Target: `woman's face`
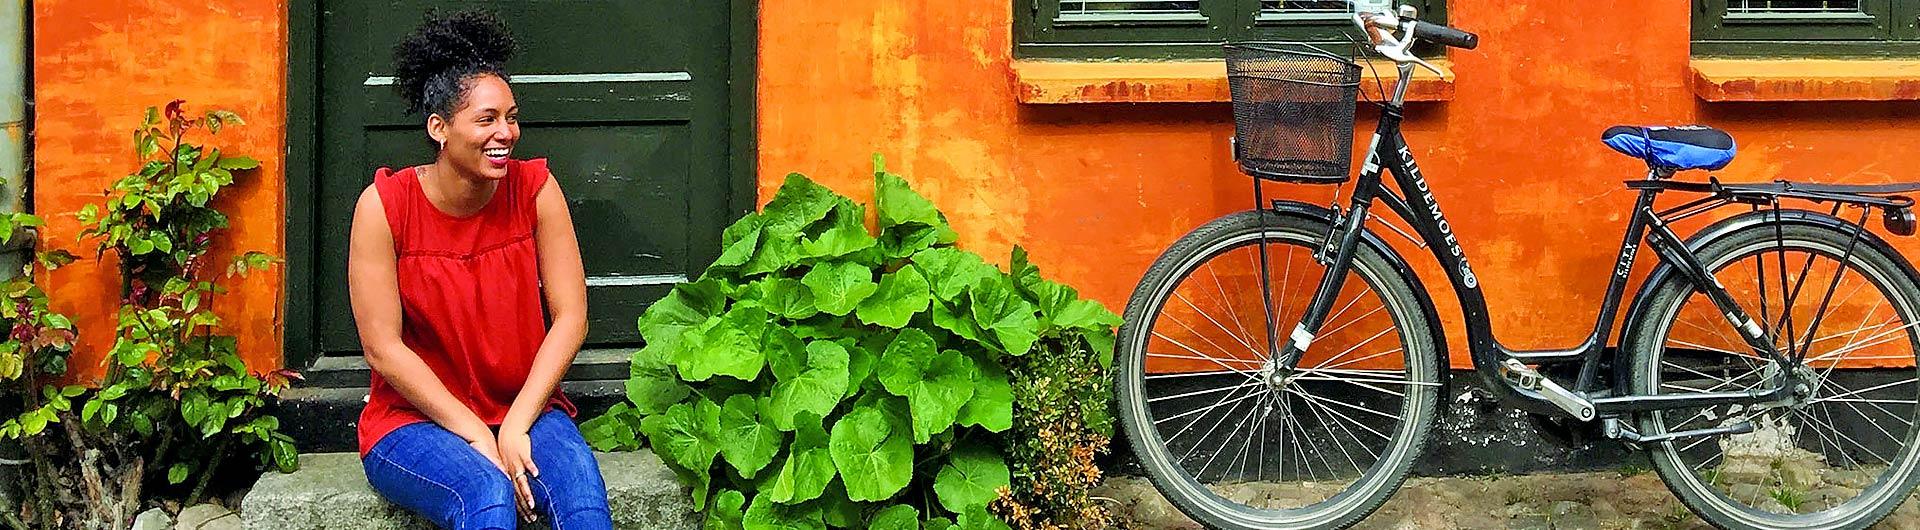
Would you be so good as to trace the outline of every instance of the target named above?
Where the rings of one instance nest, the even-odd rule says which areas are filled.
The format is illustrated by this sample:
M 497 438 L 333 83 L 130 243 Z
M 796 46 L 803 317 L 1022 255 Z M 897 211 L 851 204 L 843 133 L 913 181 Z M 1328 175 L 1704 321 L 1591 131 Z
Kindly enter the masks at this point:
M 440 157 L 462 173 L 492 180 L 506 177 L 508 160 L 520 134 L 517 118 L 517 107 L 508 84 L 496 75 L 481 75 L 471 80 L 461 105 L 453 111 L 451 119 L 442 119 L 437 114 L 429 118 L 428 126 L 430 134 L 443 145 Z

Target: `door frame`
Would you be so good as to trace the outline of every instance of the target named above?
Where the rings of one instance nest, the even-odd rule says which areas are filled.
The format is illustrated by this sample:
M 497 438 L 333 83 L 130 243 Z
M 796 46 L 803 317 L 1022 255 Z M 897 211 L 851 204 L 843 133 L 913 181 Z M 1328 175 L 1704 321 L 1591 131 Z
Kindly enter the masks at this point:
M 315 326 L 316 276 L 318 252 L 316 199 L 319 107 L 318 73 L 321 44 L 318 30 L 319 16 L 317 2 L 288 2 L 288 44 L 285 200 L 287 216 L 285 227 L 285 316 L 283 340 L 283 366 L 303 371 L 320 358 Z M 730 186 L 726 203 L 735 218 L 753 210 L 757 200 L 757 127 L 756 88 L 759 0 L 729 0 L 728 67 L 729 71 L 728 168 Z

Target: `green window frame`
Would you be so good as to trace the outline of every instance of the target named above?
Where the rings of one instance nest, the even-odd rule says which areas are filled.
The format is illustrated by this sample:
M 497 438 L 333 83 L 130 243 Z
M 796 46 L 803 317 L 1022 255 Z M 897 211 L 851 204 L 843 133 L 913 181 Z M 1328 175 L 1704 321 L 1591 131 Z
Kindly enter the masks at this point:
M 1909 55 L 1920 51 L 1920 3 L 1907 0 L 1692 0 L 1692 54 L 1709 56 L 1876 56 Z
M 1297 41 L 1314 43 L 1343 54 L 1351 49 L 1351 38 L 1361 38 L 1351 19 L 1347 0 L 1013 0 L 1017 58 L 1030 59 L 1133 60 L 1219 58 L 1225 42 L 1260 41 Z M 1420 8 L 1423 20 L 1445 23 L 1444 0 L 1412 0 L 1399 2 Z M 1438 54 L 1438 47 L 1423 47 L 1422 54 Z

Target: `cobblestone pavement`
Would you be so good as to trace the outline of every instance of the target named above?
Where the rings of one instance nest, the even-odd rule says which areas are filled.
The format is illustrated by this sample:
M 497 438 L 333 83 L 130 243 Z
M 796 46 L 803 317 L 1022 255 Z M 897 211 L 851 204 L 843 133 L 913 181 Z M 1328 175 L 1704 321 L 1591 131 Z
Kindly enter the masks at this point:
M 1712 528 L 1686 510 L 1652 471 L 1625 469 L 1614 472 L 1411 479 L 1383 508 L 1354 528 L 1368 530 L 1447 529 L 1611 530 L 1640 529 L 1683 530 Z M 1116 477 L 1108 480 L 1094 495 L 1114 503 L 1122 515 L 1141 529 L 1197 529 L 1201 527 L 1172 508 L 1143 477 Z M 1874 528 L 1890 530 L 1920 530 L 1920 505 L 1911 500 Z

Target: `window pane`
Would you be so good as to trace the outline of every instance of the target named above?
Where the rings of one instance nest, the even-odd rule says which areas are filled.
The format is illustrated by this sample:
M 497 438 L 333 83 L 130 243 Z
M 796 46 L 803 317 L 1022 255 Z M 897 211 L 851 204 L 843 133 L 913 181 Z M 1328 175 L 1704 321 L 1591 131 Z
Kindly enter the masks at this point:
M 1743 14 L 1772 13 L 1862 13 L 1860 0 L 1728 0 L 1728 12 Z
M 1178 1 L 1152 0 L 1062 0 L 1060 10 L 1061 16 L 1118 16 L 1123 17 L 1139 15 L 1183 15 L 1200 13 L 1198 0 Z
M 1261 0 L 1262 15 L 1280 15 L 1325 14 L 1329 13 L 1344 14 L 1352 12 L 1352 4 L 1350 0 Z

